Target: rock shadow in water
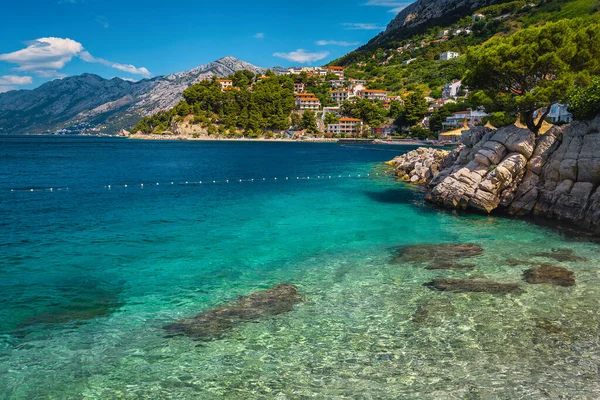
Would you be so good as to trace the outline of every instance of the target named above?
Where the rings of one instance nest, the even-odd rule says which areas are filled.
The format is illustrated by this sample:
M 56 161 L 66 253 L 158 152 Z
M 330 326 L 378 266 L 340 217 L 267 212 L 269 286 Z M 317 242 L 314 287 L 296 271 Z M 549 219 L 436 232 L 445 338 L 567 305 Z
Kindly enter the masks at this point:
M 445 278 L 438 278 L 424 285 L 426 286 L 439 291 L 459 292 L 464 293 L 473 292 L 482 293 L 503 294 L 507 293 L 520 294 L 524 292 L 518 284 L 513 284 L 482 280 L 457 279 Z
M 292 311 L 295 305 L 304 301 L 304 297 L 299 294 L 296 286 L 288 284 L 279 284 L 275 288 L 257 292 L 239 298 L 235 301 L 225 305 L 219 306 L 201 313 L 194 318 L 184 319 L 165 326 L 166 330 L 173 333 L 187 335 L 195 339 L 207 341 L 221 338 L 229 331 L 240 324 L 257 320 L 265 317 L 278 315 Z

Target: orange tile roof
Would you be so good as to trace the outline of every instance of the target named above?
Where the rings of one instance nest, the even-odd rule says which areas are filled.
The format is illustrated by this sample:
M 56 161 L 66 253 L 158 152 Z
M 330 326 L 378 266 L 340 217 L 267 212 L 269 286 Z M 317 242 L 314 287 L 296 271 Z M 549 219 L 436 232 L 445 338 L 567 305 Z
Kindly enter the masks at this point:
M 387 91 L 383 90 L 362 90 L 362 92 L 367 93 L 387 93 Z
M 361 122 L 361 120 L 360 119 L 352 118 L 340 118 L 340 121 L 351 122 Z
M 232 80 L 222 79 L 217 79 L 216 81 L 220 83 L 232 82 Z

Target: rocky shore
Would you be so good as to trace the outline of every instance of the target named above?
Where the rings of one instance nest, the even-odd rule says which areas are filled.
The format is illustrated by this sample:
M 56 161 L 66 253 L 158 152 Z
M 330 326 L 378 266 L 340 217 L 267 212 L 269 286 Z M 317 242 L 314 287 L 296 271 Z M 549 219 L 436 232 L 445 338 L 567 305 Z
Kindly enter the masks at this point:
M 463 133 L 461 147 L 450 153 L 431 149 L 418 149 L 392 161 L 400 178 L 416 183 L 423 183 L 429 186 L 427 200 L 443 207 L 487 213 L 498 211 L 514 216 L 526 216 L 541 217 L 574 225 L 600 235 L 600 116 L 591 121 L 573 123 L 568 125 L 547 127 L 547 131 L 537 137 L 524 126 L 513 125 L 497 129 L 489 127 L 476 127 Z

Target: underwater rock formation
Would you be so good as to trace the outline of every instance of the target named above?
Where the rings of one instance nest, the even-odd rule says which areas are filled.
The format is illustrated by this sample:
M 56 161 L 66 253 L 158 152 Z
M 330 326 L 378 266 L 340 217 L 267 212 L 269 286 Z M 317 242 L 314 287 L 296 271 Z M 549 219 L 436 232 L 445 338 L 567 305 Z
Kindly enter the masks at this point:
M 475 244 L 462 244 L 442 243 L 440 244 L 422 244 L 402 246 L 393 248 L 394 253 L 392 259 L 392 263 L 420 262 L 424 262 L 441 265 L 455 262 L 460 259 L 476 257 L 483 254 L 483 248 Z
M 523 272 L 523 279 L 527 282 L 533 284 L 549 284 L 566 287 L 573 286 L 575 285 L 575 279 L 574 272 L 564 268 L 555 266 L 542 266 L 538 267 L 534 267 Z
M 454 279 L 455 278 L 438 278 L 424 285 L 440 291 L 461 292 L 475 292 L 499 294 L 508 293 L 521 294 L 523 291 L 518 284 L 502 283 L 492 281 L 484 280 Z
M 278 315 L 292 311 L 295 305 L 304 301 L 304 297 L 299 294 L 296 286 L 288 284 L 279 284 L 274 288 L 253 293 L 247 296 L 242 296 L 235 301 L 203 312 L 192 318 L 180 320 L 165 327 L 167 331 L 187 335 L 200 340 L 208 340 L 219 339 L 230 330 L 240 324 L 253 321 L 264 317 Z

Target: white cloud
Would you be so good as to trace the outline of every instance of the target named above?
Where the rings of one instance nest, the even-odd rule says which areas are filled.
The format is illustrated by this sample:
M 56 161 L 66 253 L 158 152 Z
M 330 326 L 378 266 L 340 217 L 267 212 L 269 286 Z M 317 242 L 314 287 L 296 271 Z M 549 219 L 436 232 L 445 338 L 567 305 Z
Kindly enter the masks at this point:
M 285 53 L 280 52 L 272 54 L 276 57 L 282 58 L 292 62 L 303 63 L 310 63 L 318 61 L 325 58 L 330 54 L 327 51 L 323 52 L 308 52 L 302 49 L 299 49 L 293 52 Z
M 0 93 L 1 93 L 17 89 L 18 86 L 31 84 L 33 81 L 32 77 L 28 76 L 6 75 L 0 77 Z
M 320 40 L 316 42 L 317 45 L 322 46 L 326 46 L 330 45 L 335 46 L 343 46 L 345 47 L 356 46 L 360 44 L 360 42 L 349 42 L 345 41 L 325 40 Z
M 373 23 L 342 23 L 342 25 L 346 27 L 347 30 L 381 30 L 385 29 L 385 26 L 378 25 Z
M 390 12 L 394 13 L 398 13 L 408 6 L 411 2 L 400 1 L 388 0 L 370 0 L 363 5 L 370 6 L 378 6 L 390 8 Z
M 42 77 L 62 76 L 58 71 L 60 70 L 75 57 L 77 57 L 86 62 L 103 64 L 109 67 L 133 74 L 148 77 L 152 74 L 145 68 L 138 68 L 132 65 L 122 64 L 95 57 L 85 50 L 82 44 L 71 39 L 49 37 L 47 38 L 41 38 L 30 42 L 26 42 L 27 47 L 12 53 L 4 54 L 0 54 L 0 61 L 3 61 L 18 65 L 14 70 L 21 71 L 30 71 Z
M 0 85 L 26 85 L 30 84 L 34 81 L 33 80 L 31 76 L 4 75 L 6 76 L 0 76 Z
M 256 33 L 253 37 L 257 39 L 263 39 L 265 38 L 265 34 L 263 33 Z

